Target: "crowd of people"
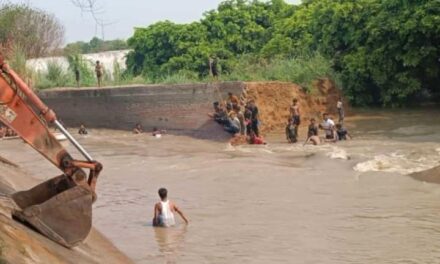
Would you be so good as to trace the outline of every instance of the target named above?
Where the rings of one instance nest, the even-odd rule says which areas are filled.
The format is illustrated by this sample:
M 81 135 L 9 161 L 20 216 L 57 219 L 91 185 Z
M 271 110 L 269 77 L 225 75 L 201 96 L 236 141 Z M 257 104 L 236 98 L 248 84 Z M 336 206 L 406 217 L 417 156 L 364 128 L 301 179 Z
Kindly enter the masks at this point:
M 344 125 L 345 114 L 343 106 L 342 98 L 340 98 L 336 104 L 338 115 L 338 122 L 336 125 L 328 113 L 324 113 L 322 117 L 322 121 L 318 126 L 315 118 L 310 118 L 310 123 L 308 127 L 307 138 L 304 144 L 311 143 L 315 145 L 319 145 L 322 141 L 319 135 L 319 130 L 324 130 L 324 135 L 323 140 L 326 142 L 336 142 L 340 140 L 344 140 L 351 139 L 351 137 Z M 297 142 L 298 134 L 298 127 L 300 123 L 300 114 L 298 105 L 298 101 L 294 99 L 292 104 L 290 113 L 291 113 L 286 130 L 286 134 L 289 142 L 293 143 Z
M 245 103 L 232 93 L 228 93 L 228 97 L 225 102 L 213 102 L 214 113 L 208 115 L 218 123 L 223 126 L 225 131 L 236 137 L 246 137 L 246 141 L 250 144 L 266 144 L 261 135 L 259 127 L 260 125 L 259 110 L 254 100 L 250 100 Z M 336 106 L 338 117 L 338 123 L 336 124 L 327 112 L 322 115 L 322 121 L 318 124 L 316 118 L 311 118 L 308 126 L 307 137 L 304 145 L 310 143 L 318 146 L 322 142 L 336 142 L 340 140 L 352 139 L 344 125 L 345 115 L 342 98 L 339 98 Z M 289 110 L 289 115 L 285 129 L 286 138 L 289 143 L 297 143 L 299 136 L 299 129 L 302 119 L 299 101 L 295 97 Z M 325 132 L 322 139 L 319 135 L 320 131 Z
M 163 129 L 160 129 L 156 127 L 154 127 L 151 133 L 153 137 L 159 138 L 163 135 L 167 134 L 167 131 Z M 133 134 L 141 134 L 145 133 L 145 132 L 141 124 L 140 123 L 136 123 L 136 124 L 132 131 Z
M 250 100 L 244 104 L 237 96 L 232 93 L 228 93 L 228 97 L 226 102 L 213 102 L 214 113 L 208 115 L 212 118 L 219 124 L 223 126 L 225 131 L 229 132 L 232 136 L 241 136 L 246 137 L 247 142 L 251 144 L 265 144 L 265 142 L 260 134 L 259 128 L 260 124 L 259 115 L 259 110 L 254 100 Z

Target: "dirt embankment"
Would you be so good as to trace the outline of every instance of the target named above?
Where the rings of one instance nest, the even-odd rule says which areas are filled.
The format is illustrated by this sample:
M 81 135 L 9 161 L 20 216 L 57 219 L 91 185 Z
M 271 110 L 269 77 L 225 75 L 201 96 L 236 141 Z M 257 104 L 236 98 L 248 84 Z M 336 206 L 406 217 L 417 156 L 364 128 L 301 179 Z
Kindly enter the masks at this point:
M 133 263 L 110 243 L 104 236 L 94 229 L 93 229 L 84 243 L 72 249 L 68 249 L 44 237 L 38 233 L 15 221 L 11 217 L 11 212 L 14 207 L 14 202 L 7 196 L 16 190 L 27 189 L 38 183 L 38 182 L 21 170 L 15 165 L 0 158 L 0 263 L 22 264 L 47 263 L 55 264 L 58 263 L 70 263 L 74 264 L 81 263 Z
M 261 129 L 263 133 L 267 133 L 284 129 L 289 115 L 289 110 L 294 98 L 298 99 L 302 118 L 302 126 L 306 126 L 311 118 L 321 118 L 322 114 L 326 112 L 330 114 L 333 118 L 337 120 L 337 112 L 336 105 L 339 98 L 342 94 L 332 81 L 327 79 L 314 81 L 312 92 L 308 93 L 301 87 L 293 83 L 279 82 L 250 82 L 246 84 L 244 96 L 247 100 L 254 99 L 260 111 Z M 347 103 L 345 103 L 345 108 L 347 108 Z
M 440 184 L 440 166 L 424 171 L 411 174 L 409 176 L 417 180 L 424 182 Z

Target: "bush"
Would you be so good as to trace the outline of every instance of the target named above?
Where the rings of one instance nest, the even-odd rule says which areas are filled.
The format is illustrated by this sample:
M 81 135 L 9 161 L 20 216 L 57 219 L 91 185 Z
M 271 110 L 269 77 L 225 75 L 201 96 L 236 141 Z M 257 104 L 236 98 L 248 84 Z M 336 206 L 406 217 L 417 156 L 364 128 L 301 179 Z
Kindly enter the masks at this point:
M 73 55 L 68 55 L 67 58 L 69 65 L 69 70 L 74 81 L 75 79 L 75 70 L 78 70 L 80 75 L 80 86 L 88 86 L 95 85 L 96 83 L 94 73 L 91 67 L 92 63 L 89 61 L 85 60 L 81 54 L 75 54 Z
M 312 81 L 322 78 L 330 78 L 340 85 L 340 77 L 332 68 L 331 62 L 318 53 L 311 55 L 306 55 L 288 59 L 280 58 L 271 59 L 255 58 L 251 56 L 244 57 L 237 62 L 229 75 L 221 76 L 221 79 L 226 80 L 251 81 L 283 81 L 297 83 L 308 90 L 311 86 Z

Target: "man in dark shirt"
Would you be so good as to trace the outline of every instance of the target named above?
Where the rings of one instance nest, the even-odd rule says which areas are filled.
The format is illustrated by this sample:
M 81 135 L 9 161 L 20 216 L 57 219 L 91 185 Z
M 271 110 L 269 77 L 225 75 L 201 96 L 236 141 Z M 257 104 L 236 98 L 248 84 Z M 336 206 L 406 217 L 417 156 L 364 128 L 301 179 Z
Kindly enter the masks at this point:
M 252 100 L 250 102 L 250 109 L 252 114 L 251 117 L 251 128 L 257 137 L 259 137 L 259 127 L 258 129 L 259 123 L 259 112 L 258 108 L 255 104 L 255 102 L 256 101 Z
M 290 118 L 288 118 L 287 123 L 287 125 L 285 129 L 286 137 L 287 141 L 290 143 L 296 143 L 297 141 L 297 135 L 296 131 L 297 131 L 296 125 L 295 125 L 293 120 Z
M 250 107 L 248 103 L 245 107 L 244 117 L 246 129 L 246 135 L 250 135 L 250 133 L 252 129 L 251 123 L 252 115 L 252 110 L 251 112 Z
M 336 127 L 336 131 L 338 140 L 344 140 L 351 139 L 351 137 L 347 130 L 348 129 L 346 129 L 341 125 L 343 124 L 337 124 Z
M 218 69 L 218 60 L 216 56 L 212 57 L 214 58 L 210 57 L 209 59 L 209 63 L 210 73 L 212 77 L 216 80 L 218 79 L 218 74 L 219 76 Z
M 308 143 L 308 142 L 312 142 L 313 145 L 319 145 L 320 143 L 320 139 L 318 133 L 318 125 L 317 127 L 315 118 L 313 118 L 310 120 L 310 124 L 308 127 L 308 134 L 306 142 L 305 141 L 304 145 Z
M 318 136 L 318 125 L 317 127 L 315 118 L 313 118 L 310 120 L 310 124 L 308 128 L 308 137 L 317 136 Z

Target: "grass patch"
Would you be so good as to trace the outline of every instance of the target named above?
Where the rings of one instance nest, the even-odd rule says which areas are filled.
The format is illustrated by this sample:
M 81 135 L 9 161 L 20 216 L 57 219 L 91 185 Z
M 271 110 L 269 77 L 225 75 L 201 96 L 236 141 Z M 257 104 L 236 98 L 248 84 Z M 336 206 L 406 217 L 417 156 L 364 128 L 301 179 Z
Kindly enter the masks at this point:
M 341 87 L 340 77 L 332 68 L 331 62 L 318 53 L 314 54 L 289 58 L 283 58 L 267 59 L 248 55 L 244 55 L 229 66 L 228 71 L 220 75 L 218 79 L 221 81 L 281 81 L 299 84 L 309 92 L 311 92 L 314 80 L 325 78 L 332 79 L 338 87 Z M 10 59 L 11 67 L 16 70 L 15 65 L 20 72 L 25 72 L 24 79 L 27 80 L 31 79 L 30 83 L 38 89 L 44 89 L 56 87 L 76 87 L 75 72 L 79 71 L 80 77 L 80 87 L 86 87 L 96 86 L 97 82 L 94 71 L 94 62 L 85 60 L 81 55 L 68 55 L 69 66 L 67 70 L 55 62 L 49 62 L 47 66 L 47 72 L 43 73 L 35 73 L 28 70 L 23 63 L 24 59 L 21 52 L 17 52 L 17 54 Z M 212 82 L 211 76 L 201 76 L 196 72 L 186 70 L 182 70 L 175 73 L 165 74 L 159 77 L 152 78 L 147 75 L 134 76 L 127 71 L 124 71 L 116 60 L 113 64 L 113 72 L 105 70 L 103 78 L 103 86 L 110 86 L 140 84 L 182 84 L 206 82 Z
M 235 64 L 230 74 L 225 75 L 220 77 L 223 80 L 246 81 L 282 81 L 295 83 L 300 85 L 310 92 L 313 80 L 324 78 L 328 78 L 333 80 L 338 84 L 340 84 L 339 75 L 335 73 L 330 62 L 319 54 L 290 58 L 278 58 L 269 60 L 265 59 L 249 57 L 244 57 Z

